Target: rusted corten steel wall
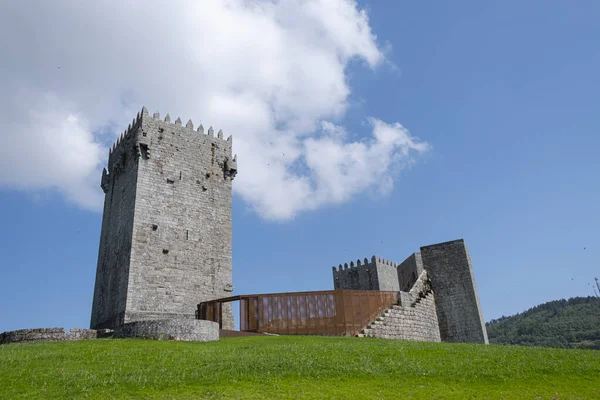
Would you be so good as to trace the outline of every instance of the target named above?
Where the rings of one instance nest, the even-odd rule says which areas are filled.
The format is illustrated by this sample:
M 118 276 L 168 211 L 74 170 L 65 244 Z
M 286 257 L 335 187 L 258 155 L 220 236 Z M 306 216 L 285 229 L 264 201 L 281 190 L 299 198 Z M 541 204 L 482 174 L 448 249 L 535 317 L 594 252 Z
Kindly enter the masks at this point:
M 222 304 L 233 301 L 240 301 L 240 330 L 247 332 L 263 332 L 294 335 L 316 335 L 353 336 L 359 332 L 370 322 L 390 306 L 397 303 L 398 292 L 388 291 L 335 290 L 329 291 L 301 292 L 236 296 L 202 303 L 198 307 L 198 318 L 220 322 L 221 316 Z

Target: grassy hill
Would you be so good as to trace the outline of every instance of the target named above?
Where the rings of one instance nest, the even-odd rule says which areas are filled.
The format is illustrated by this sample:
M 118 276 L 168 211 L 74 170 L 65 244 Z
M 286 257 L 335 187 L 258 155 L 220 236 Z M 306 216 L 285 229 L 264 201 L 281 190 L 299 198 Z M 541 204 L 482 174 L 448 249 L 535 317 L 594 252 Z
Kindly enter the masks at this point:
M 565 300 L 552 301 L 539 305 L 519 314 L 490 321 L 486 326 L 490 343 L 566 348 L 600 349 L 600 298 L 591 297 L 578 297 Z
M 119 398 L 176 399 L 403 399 L 417 398 L 438 399 L 600 399 L 600 353 L 593 351 L 534 348 L 511 346 L 423 343 L 391 340 L 335 337 L 280 337 L 231 338 L 205 343 L 108 339 L 74 342 L 26 343 L 0 346 L 0 399 L 92 398 L 105 399 Z

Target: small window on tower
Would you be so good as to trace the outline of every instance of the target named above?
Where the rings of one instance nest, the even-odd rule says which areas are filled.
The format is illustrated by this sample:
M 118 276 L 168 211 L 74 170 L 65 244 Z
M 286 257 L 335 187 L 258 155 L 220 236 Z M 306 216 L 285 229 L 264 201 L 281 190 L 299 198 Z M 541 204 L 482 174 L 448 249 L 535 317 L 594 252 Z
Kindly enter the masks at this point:
M 148 145 L 144 144 L 140 144 L 140 152 L 142 159 L 147 160 L 148 158 Z

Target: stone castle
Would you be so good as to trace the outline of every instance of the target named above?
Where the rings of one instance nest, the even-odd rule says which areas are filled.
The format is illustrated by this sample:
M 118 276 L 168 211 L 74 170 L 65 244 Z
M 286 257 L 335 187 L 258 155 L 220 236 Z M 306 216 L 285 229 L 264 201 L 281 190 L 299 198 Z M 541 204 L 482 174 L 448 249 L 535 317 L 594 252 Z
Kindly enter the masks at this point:
M 195 311 L 199 303 L 232 296 L 232 183 L 237 171 L 237 159 L 232 154 L 232 136 L 224 140 L 221 130 L 215 137 L 212 127 L 205 133 L 201 124 L 195 132 L 191 120 L 184 126 L 179 118 L 172 124 L 168 114 L 162 121 L 157 113 L 151 116 L 144 107 L 110 150 L 108 164 L 102 175 L 101 186 L 105 193 L 105 200 L 91 319 L 91 329 L 109 329 L 137 322 L 199 318 Z M 468 250 L 462 239 L 424 247 L 399 264 L 375 257 L 333 268 L 334 290 L 370 290 L 398 292 L 398 302 L 365 328 L 360 336 L 369 336 L 418 340 L 484 343 L 488 341 Z M 221 329 L 233 329 L 233 316 L 230 303 L 223 303 Z
M 114 337 L 136 337 L 175 340 L 218 340 L 220 336 L 275 333 L 291 334 L 320 334 L 315 325 L 322 326 L 327 335 L 330 329 L 352 326 L 350 335 L 410 340 L 488 343 L 487 335 L 469 253 L 463 239 L 423 247 L 399 264 L 375 256 L 333 267 L 334 291 L 232 296 L 232 182 L 237 172 L 237 159 L 232 153 L 232 137 L 224 138 L 221 130 L 215 135 L 211 126 L 205 134 L 202 124 L 195 131 L 191 120 L 184 126 L 179 118 L 172 123 L 168 114 L 162 121 L 157 112 L 150 116 L 145 106 L 109 151 L 108 167 L 103 170 L 101 184 L 105 198 L 91 317 L 90 329 L 71 329 L 69 334 L 62 328 L 27 329 L 0 333 L 0 344 L 23 341 L 74 340 Z M 263 324 L 240 332 L 233 331 L 234 326 L 231 302 L 237 300 L 246 307 L 244 323 Z M 340 303 L 332 303 L 336 296 L 343 298 Z M 347 335 L 348 329 L 337 333 Z M 377 304 L 377 298 L 386 300 Z

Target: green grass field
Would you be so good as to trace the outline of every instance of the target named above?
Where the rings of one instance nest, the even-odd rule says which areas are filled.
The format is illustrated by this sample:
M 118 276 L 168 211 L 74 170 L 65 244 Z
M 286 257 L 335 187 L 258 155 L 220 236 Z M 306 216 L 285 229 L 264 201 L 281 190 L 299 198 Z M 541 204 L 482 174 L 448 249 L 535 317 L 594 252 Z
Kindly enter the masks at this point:
M 422 343 L 390 340 L 334 337 L 282 337 L 227 338 L 216 342 L 200 343 L 141 340 L 111 340 L 13 344 L 0 346 L 0 399 L 94 398 L 103 399 L 149 398 L 154 399 L 396 399 L 417 398 L 440 399 L 600 399 L 600 352 L 589 350 L 570 350 L 482 345 Z

